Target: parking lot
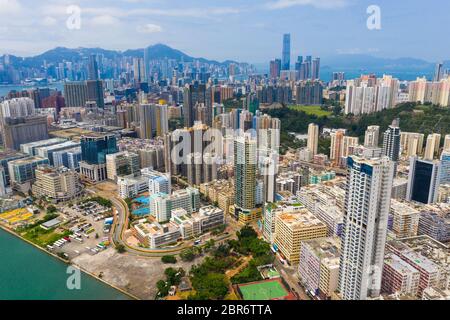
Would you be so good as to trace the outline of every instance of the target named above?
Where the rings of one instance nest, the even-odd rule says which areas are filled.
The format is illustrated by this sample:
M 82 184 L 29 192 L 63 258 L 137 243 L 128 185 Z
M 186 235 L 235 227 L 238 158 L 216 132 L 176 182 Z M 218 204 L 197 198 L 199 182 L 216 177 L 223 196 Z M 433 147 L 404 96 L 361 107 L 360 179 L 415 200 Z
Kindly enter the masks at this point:
M 65 206 L 58 208 L 61 213 L 66 219 L 67 222 L 64 227 L 68 229 L 71 234 L 46 248 L 55 253 L 64 254 L 67 259 L 72 259 L 84 253 L 95 255 L 104 250 L 110 245 L 110 233 L 113 222 L 112 213 L 112 209 L 102 206 L 95 202 L 91 201 L 85 203 L 73 205 L 72 207 Z

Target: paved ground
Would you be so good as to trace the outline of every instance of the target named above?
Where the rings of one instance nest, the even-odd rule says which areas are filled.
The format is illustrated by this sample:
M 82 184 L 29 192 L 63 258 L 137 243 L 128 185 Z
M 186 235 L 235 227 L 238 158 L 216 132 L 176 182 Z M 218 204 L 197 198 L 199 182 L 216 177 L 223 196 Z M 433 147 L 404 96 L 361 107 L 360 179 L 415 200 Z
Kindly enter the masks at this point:
M 85 252 L 71 261 L 97 276 L 102 272 L 102 279 L 111 284 L 131 293 L 140 299 L 153 300 L 157 292 L 156 285 L 157 281 L 165 278 L 164 274 L 164 270 L 169 267 L 177 268 L 182 267 L 187 273 L 193 264 L 202 262 L 199 258 L 192 263 L 187 263 L 180 261 L 176 264 L 163 264 L 160 258 L 154 258 L 140 257 L 133 255 L 117 253 L 115 249 L 110 248 L 98 254 L 93 256 Z

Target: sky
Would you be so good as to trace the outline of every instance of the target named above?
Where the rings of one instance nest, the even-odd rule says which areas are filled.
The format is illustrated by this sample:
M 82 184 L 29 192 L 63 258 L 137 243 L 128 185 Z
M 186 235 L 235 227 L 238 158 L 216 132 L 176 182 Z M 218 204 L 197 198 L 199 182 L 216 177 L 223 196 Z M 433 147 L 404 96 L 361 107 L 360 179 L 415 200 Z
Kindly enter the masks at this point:
M 41 0 L 0 0 L 0 54 L 8 53 L 23 56 L 35 55 L 58 46 L 73 48 L 80 47 L 101 47 L 106 49 L 121 50 L 141 48 L 158 43 L 163 43 L 180 50 L 192 56 L 220 60 L 230 59 L 253 63 L 264 63 L 272 59 L 281 57 L 282 33 L 291 33 L 292 56 L 309 55 L 325 57 L 340 54 L 368 54 L 381 57 L 411 57 L 424 59 L 431 62 L 450 59 L 450 50 L 448 14 L 450 10 L 450 1 L 444 0 L 232 0 Z M 380 8 L 381 29 L 369 30 L 366 23 L 370 15 L 366 11 L 371 4 Z M 67 9 L 74 5 L 80 8 L 80 28 L 67 28 L 67 20 L 71 17 Z

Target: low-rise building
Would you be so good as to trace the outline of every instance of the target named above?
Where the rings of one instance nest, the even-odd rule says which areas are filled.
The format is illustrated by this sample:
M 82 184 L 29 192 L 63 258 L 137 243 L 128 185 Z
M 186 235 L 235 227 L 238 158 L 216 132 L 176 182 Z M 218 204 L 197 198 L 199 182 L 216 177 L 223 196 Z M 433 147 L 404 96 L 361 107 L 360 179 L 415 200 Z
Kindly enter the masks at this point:
M 328 299 L 337 290 L 338 286 L 339 272 L 340 242 L 339 238 L 319 238 L 311 240 L 301 242 L 300 257 L 298 271 L 300 279 L 303 285 L 310 293 L 323 299 Z
M 382 292 L 386 294 L 397 294 L 407 296 L 416 296 L 419 288 L 420 272 L 412 266 L 395 254 L 391 253 L 388 253 L 385 258 L 384 263 L 382 277 Z
M 317 218 L 308 210 L 304 208 L 281 213 L 276 215 L 275 220 L 275 231 L 274 244 L 277 250 L 292 264 L 298 264 L 300 257 L 300 249 L 302 241 L 326 237 L 327 235 L 327 226 Z
M 417 235 L 419 222 L 420 213 L 415 208 L 411 206 L 406 203 L 397 201 L 392 198 L 391 203 L 390 213 L 393 217 L 393 230 L 397 237 L 400 238 L 412 237 Z
M 36 179 L 32 187 L 32 192 L 36 198 L 44 197 L 51 201 L 56 203 L 70 200 L 80 196 L 82 190 L 82 186 L 79 181 L 79 177 L 76 171 L 70 170 L 64 167 L 54 168 L 47 165 L 37 167 L 35 171 Z

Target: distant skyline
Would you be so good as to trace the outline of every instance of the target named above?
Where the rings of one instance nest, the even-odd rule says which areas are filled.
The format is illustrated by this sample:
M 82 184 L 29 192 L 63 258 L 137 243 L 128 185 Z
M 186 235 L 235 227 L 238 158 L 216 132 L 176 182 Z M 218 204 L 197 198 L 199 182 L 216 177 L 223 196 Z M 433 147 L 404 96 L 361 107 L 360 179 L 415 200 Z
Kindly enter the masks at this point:
M 397 1 L 379 0 L 375 1 L 357 0 L 230 0 L 226 2 L 195 0 L 119 0 L 112 1 L 100 0 L 0 0 L 0 40 L 2 44 L 0 54 L 12 54 L 20 56 L 31 56 L 39 54 L 58 46 L 73 47 L 101 47 L 106 49 L 119 50 L 139 48 L 158 43 L 163 43 L 180 50 L 192 56 L 223 61 L 228 59 L 253 63 L 265 63 L 275 58 L 281 58 L 283 33 L 291 33 L 291 61 L 296 60 L 296 55 L 309 55 L 325 57 L 341 54 L 366 54 L 382 57 L 412 57 L 434 62 L 450 59 L 450 42 L 445 41 L 445 31 L 441 28 L 448 24 L 447 19 L 450 8 L 450 2 L 427 0 L 425 11 L 423 1 L 411 0 L 401 4 Z M 81 9 L 81 30 L 70 30 L 66 27 L 67 9 L 71 5 L 78 5 Z M 369 16 L 366 12 L 367 7 L 374 4 L 381 8 L 381 30 L 369 30 L 365 24 Z

